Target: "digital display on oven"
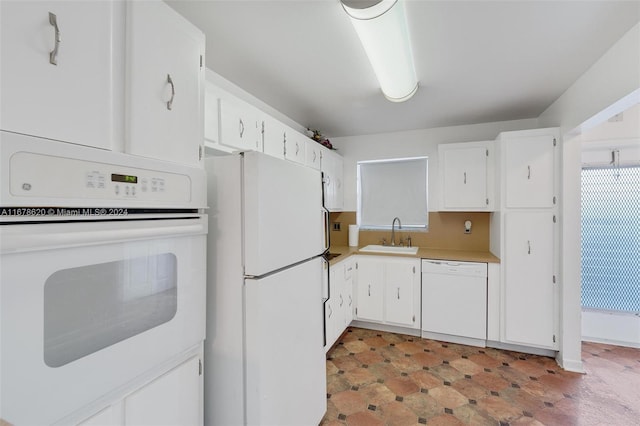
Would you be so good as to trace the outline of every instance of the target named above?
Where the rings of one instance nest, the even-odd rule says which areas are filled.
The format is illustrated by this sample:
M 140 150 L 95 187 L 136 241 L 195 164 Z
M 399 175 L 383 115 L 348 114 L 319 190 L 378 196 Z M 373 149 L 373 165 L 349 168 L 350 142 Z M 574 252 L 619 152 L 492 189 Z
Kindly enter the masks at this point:
M 114 182 L 120 182 L 137 184 L 138 182 L 138 177 L 136 176 L 131 175 L 111 174 L 111 180 Z

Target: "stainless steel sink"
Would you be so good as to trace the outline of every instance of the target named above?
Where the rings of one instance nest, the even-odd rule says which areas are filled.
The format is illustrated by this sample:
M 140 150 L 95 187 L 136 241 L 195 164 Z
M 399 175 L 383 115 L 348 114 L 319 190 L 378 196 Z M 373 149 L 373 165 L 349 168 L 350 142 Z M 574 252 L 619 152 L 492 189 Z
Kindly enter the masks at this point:
M 368 245 L 358 250 L 361 252 L 381 253 L 396 254 L 410 254 L 415 255 L 419 248 L 417 247 L 395 246 L 377 245 Z

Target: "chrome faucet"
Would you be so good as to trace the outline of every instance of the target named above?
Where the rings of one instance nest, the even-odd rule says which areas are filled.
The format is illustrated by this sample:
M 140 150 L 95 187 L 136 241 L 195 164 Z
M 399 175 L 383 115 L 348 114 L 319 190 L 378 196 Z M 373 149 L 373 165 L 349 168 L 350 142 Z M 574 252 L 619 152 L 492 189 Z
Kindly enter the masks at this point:
M 397 220 L 398 224 L 398 229 L 402 229 L 401 221 L 400 221 L 399 217 L 395 217 L 393 220 L 392 225 L 391 244 L 391 246 L 395 246 L 395 223 Z

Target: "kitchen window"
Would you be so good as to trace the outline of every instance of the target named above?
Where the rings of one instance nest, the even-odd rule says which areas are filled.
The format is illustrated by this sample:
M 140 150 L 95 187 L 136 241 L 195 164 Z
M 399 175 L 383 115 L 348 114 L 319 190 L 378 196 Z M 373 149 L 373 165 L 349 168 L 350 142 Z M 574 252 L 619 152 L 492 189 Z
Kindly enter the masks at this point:
M 428 157 L 414 157 L 410 158 L 389 159 L 357 162 L 357 193 L 358 197 L 357 214 L 357 224 L 364 229 L 391 229 L 392 223 L 395 216 L 401 219 L 402 229 L 424 231 L 428 230 L 428 208 L 427 204 L 428 178 Z

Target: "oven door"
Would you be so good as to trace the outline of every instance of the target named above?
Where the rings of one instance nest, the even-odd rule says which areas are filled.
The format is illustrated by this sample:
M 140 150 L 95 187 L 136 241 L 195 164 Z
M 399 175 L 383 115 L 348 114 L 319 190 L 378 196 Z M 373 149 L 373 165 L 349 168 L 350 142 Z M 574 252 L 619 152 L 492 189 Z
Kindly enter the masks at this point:
M 205 257 L 207 224 L 205 215 L 189 219 L 104 221 L 65 223 L 16 224 L 0 226 L 0 315 L 2 339 L 0 349 L 0 418 L 13 424 L 50 424 L 118 388 L 130 384 L 146 372 L 201 343 L 205 335 L 205 292 L 206 284 Z

